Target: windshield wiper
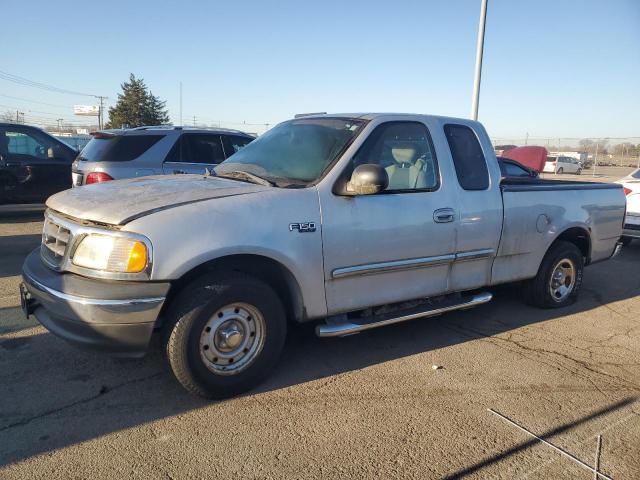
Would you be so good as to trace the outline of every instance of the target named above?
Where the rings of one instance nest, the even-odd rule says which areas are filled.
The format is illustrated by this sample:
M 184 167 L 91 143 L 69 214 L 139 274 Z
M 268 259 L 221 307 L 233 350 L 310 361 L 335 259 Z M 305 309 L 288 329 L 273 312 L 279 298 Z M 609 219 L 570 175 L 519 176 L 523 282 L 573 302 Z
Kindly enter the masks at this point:
M 249 182 L 266 186 L 278 186 L 273 182 L 254 174 L 245 171 L 235 170 L 237 171 L 223 172 L 224 173 L 213 172 L 211 173 L 215 176 L 240 180 L 249 181 Z

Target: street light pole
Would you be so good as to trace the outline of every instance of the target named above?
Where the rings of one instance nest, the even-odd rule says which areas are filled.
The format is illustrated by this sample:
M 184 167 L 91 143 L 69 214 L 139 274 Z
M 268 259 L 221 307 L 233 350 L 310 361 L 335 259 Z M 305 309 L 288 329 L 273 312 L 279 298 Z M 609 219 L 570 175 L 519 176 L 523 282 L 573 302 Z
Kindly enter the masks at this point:
M 471 116 L 473 120 L 477 120 L 478 116 L 478 110 L 480 89 L 483 54 L 484 38 L 487 6 L 488 0 L 481 0 L 481 6 L 479 26 L 477 41 L 476 58 L 473 93 L 471 112 Z

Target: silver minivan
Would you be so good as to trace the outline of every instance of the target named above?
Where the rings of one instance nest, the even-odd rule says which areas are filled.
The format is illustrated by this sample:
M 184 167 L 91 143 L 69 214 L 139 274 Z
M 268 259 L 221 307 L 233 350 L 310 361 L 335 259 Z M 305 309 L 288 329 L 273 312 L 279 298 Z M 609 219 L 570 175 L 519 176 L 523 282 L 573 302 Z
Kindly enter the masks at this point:
M 211 169 L 252 141 L 255 137 L 237 130 L 171 126 L 149 126 L 127 129 L 105 130 L 94 133 L 92 139 L 82 150 L 72 165 L 72 177 L 73 187 L 117 179 L 160 174 L 204 173 L 206 168 Z

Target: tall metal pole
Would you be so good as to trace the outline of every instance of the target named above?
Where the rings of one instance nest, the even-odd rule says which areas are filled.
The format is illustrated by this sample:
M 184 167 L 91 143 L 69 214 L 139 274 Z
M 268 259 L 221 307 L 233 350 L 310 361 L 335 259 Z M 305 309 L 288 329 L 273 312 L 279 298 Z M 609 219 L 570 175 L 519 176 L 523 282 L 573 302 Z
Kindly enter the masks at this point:
M 480 89 L 483 54 L 484 38 L 487 6 L 488 0 L 481 0 L 481 6 L 479 26 L 477 41 L 476 58 L 473 93 L 471 112 L 471 118 L 476 121 L 478 117 L 478 110 Z
M 182 126 L 183 124 L 182 102 L 182 83 L 180 80 L 179 87 L 179 125 Z

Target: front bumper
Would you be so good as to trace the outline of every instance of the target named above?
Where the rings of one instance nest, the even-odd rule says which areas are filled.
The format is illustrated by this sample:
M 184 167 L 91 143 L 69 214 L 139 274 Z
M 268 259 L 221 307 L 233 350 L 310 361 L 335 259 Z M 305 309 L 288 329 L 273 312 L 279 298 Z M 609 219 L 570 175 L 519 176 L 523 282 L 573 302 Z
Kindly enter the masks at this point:
M 77 345 L 122 356 L 135 357 L 145 355 L 152 332 L 170 286 L 169 283 L 110 281 L 90 279 L 70 273 L 56 272 L 43 265 L 38 248 L 28 255 L 23 266 L 21 292 L 21 302 L 26 315 L 33 314 L 40 323 L 52 333 Z

